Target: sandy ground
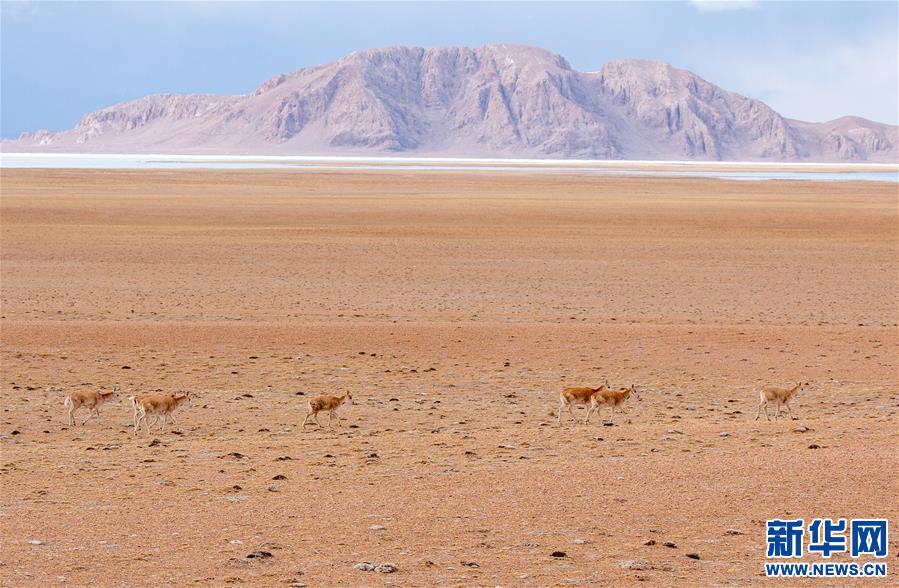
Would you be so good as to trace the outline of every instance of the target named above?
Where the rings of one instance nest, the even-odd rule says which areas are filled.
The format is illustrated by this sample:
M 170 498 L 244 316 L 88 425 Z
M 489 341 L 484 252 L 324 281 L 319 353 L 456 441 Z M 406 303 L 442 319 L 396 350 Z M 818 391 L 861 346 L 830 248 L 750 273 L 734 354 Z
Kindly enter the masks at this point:
M 361 585 L 764 585 L 765 519 L 781 517 L 888 517 L 897 530 L 897 326 L 896 185 L 872 183 L 746 182 L 438 172 L 147 172 L 2 170 L 2 316 L 0 580 L 4 586 Z M 607 378 L 614 387 L 637 383 L 644 391 L 607 425 L 553 420 L 559 390 L 566 385 L 597 385 Z M 197 395 L 172 432 L 132 435 L 127 393 L 190 390 Z M 800 380 L 811 384 L 795 401 L 796 420 L 754 421 L 756 387 Z M 124 394 L 84 426 L 65 426 L 64 392 L 116 387 Z M 343 427 L 300 427 L 309 395 L 352 390 L 356 403 L 340 409 Z M 392 575 L 355 570 L 360 561 L 395 563 Z M 899 533 L 893 531 L 888 562 L 895 569 Z

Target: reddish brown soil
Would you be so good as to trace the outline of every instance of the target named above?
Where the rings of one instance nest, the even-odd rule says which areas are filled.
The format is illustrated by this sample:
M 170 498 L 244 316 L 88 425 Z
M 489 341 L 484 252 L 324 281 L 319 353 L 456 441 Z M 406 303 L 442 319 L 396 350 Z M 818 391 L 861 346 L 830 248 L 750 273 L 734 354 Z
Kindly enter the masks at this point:
M 4 586 L 318 585 L 623 585 L 764 585 L 765 520 L 777 517 L 889 517 L 897 530 L 897 205 L 895 184 L 756 182 L 452 172 L 150 172 L 2 171 L 2 316 L 0 577 Z M 607 379 L 615 386 L 642 385 L 641 400 L 630 399 L 612 426 L 554 421 L 558 392 L 565 385 L 595 385 Z M 199 397 L 178 416 L 177 432 L 132 435 L 127 393 L 190 390 Z M 124 395 L 84 426 L 66 427 L 62 402 L 66 391 L 114 388 Z M 758 386 L 810 382 L 794 402 L 797 420 L 753 421 Z M 300 428 L 308 395 L 352 390 L 357 404 L 342 407 L 343 428 Z M 393 575 L 354 570 L 359 561 L 396 563 Z M 271 558 L 245 558 L 255 550 L 269 551 Z

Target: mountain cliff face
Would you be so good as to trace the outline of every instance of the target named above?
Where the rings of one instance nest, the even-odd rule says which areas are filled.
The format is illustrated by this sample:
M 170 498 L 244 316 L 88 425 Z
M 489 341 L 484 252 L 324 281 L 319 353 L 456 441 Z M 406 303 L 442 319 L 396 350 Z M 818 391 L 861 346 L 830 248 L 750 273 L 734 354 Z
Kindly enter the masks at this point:
M 5 151 L 39 151 L 268 154 L 368 154 L 617 159 L 769 160 L 774 161 L 897 161 L 897 127 L 853 117 L 817 124 L 785 119 L 763 103 L 722 89 L 691 73 L 660 62 L 630 60 L 607 63 L 599 72 L 575 72 L 562 57 L 538 48 L 496 44 L 475 49 L 450 47 L 428 49 L 396 47 L 355 52 L 338 61 L 273 77 L 250 95 L 238 96 L 156 94 L 88 114 L 71 130 L 58 133 L 39 131 L 4 143 Z

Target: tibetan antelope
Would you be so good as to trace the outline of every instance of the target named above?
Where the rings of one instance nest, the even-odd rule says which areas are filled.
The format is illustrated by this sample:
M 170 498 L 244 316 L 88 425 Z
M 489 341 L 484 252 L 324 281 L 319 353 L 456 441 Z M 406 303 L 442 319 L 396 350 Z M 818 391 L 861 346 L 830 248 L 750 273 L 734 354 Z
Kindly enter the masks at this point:
M 354 404 L 351 394 L 348 390 L 344 395 L 336 396 L 324 395 L 311 398 L 308 403 L 308 412 L 303 422 L 304 428 L 311 415 L 317 425 L 321 426 L 317 419 L 317 413 L 324 411 L 329 411 L 329 428 L 335 416 L 339 426 L 340 422 L 339 416 L 336 413 L 337 409 L 348 399 L 350 404 Z
M 623 388 L 615 391 L 609 390 L 602 391 L 595 397 L 594 401 L 597 405 L 597 413 L 601 416 L 601 405 L 607 405 L 611 407 L 611 413 L 609 422 L 612 422 L 614 415 L 614 408 L 622 404 L 632 395 L 639 400 L 639 396 L 635 384 L 628 388 Z
M 585 404 L 587 407 L 587 412 L 584 423 L 587 424 L 592 413 L 596 408 L 596 396 L 608 387 L 607 382 L 597 388 L 583 387 L 569 387 L 562 390 L 559 396 L 560 402 L 557 413 L 557 424 L 561 425 L 561 417 L 562 409 L 567 407 L 569 413 L 574 420 L 575 418 L 572 409 L 572 405 L 577 404 Z
M 173 395 L 159 394 L 152 394 L 133 396 L 128 397 L 132 405 L 134 429 L 135 435 L 139 431 L 141 420 L 145 424 L 148 436 L 150 432 L 150 425 L 147 416 L 151 415 L 155 417 L 154 424 L 162 417 L 161 432 L 164 432 L 166 421 L 170 419 L 173 424 L 177 424 L 173 413 L 183 405 L 191 406 L 191 392 Z
M 64 406 L 68 407 L 68 416 L 67 423 L 74 426 L 76 423 L 74 416 L 75 411 L 82 406 L 86 407 L 89 411 L 89 415 L 82 423 L 83 426 L 93 415 L 99 417 L 99 407 L 103 404 L 112 400 L 118 396 L 117 388 L 110 392 L 74 392 L 65 396 L 64 402 Z
M 767 409 L 769 403 L 773 403 L 776 407 L 775 416 L 775 420 L 779 417 L 781 406 L 785 406 L 789 414 L 790 418 L 794 420 L 799 417 L 793 417 L 791 409 L 789 404 L 794 395 L 809 384 L 800 382 L 791 388 L 786 388 L 771 386 L 765 386 L 759 392 L 759 404 L 757 414 L 755 420 L 758 420 L 763 409 L 767 420 L 770 420 Z

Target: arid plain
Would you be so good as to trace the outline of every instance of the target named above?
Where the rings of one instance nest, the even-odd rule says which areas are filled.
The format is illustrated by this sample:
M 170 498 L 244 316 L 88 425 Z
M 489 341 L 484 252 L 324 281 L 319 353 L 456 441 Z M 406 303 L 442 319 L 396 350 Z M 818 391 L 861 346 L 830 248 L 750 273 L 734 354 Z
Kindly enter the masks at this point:
M 2 357 L 0 577 L 4 586 L 361 585 L 763 585 L 765 519 L 779 517 L 888 517 L 897 530 L 897 196 L 895 184 L 602 177 L 575 173 L 407 171 L 30 171 L 2 171 Z M 643 387 L 609 426 L 551 416 L 562 387 L 604 382 Z M 197 397 L 166 433 L 132 435 L 128 393 L 192 391 Z M 754 421 L 758 386 L 810 382 L 794 403 L 797 420 Z M 114 388 L 122 395 L 84 426 L 66 426 L 63 404 L 65 392 Z M 349 391 L 356 403 L 341 408 L 342 428 L 300 427 L 309 395 Z M 395 563 L 392 575 L 354 569 L 362 561 Z

